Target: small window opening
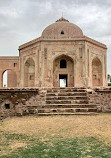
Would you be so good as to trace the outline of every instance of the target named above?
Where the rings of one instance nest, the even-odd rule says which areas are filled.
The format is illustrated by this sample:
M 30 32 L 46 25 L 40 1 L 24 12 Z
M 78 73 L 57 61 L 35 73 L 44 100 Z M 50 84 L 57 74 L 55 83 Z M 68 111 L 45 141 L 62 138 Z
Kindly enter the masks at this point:
M 8 109 L 10 109 L 10 104 L 5 104 L 5 108 Z
M 17 63 L 14 63 L 14 67 L 18 66 L 17 65 Z
M 64 31 L 61 31 L 61 35 L 65 34 L 64 33 Z
M 66 60 L 62 59 L 60 62 L 60 68 L 66 68 L 67 66 Z

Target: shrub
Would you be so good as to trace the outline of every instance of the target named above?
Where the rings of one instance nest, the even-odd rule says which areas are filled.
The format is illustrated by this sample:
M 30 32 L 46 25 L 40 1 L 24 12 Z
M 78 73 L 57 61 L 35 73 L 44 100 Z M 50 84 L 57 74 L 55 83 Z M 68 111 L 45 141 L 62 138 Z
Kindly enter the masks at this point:
M 111 83 L 108 83 L 108 86 L 111 86 Z

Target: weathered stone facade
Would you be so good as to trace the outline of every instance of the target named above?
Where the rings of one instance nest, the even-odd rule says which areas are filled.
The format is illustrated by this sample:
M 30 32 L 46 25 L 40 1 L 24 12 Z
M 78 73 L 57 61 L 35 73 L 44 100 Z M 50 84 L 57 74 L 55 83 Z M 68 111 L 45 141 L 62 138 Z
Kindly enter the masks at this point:
M 26 88 L 28 89 L 1 89 L 0 92 L 0 119 L 2 119 L 8 116 L 21 116 L 30 114 L 41 115 L 61 115 L 66 114 L 64 115 L 79 114 L 95 114 L 98 112 L 111 112 L 111 88 L 88 89 L 84 88 L 48 88 L 30 89 Z
M 111 89 L 107 88 L 102 88 L 107 86 L 107 64 L 106 60 L 107 56 L 107 50 L 106 45 L 103 44 L 83 35 L 82 31 L 79 27 L 65 19 L 61 18 L 54 23 L 45 28 L 40 37 L 20 46 L 19 47 L 19 57 L 0 57 L 0 118 L 4 118 L 8 116 L 32 114 L 40 115 L 73 114 L 94 114 L 98 112 L 111 112 Z M 6 70 L 8 70 L 8 89 L 3 88 L 3 75 Z M 97 89 L 98 86 L 101 89 Z
M 94 88 L 96 89 L 92 89 L 88 94 L 88 95 L 90 99 L 90 104 L 96 104 L 98 109 L 98 112 L 111 112 L 111 88 L 101 88 L 103 89 L 99 88 Z
M 105 45 L 94 40 L 88 37 L 84 36 L 82 31 L 77 25 L 70 23 L 67 19 L 61 18 L 54 23 L 50 25 L 45 29 L 40 37 L 27 43 L 20 46 L 19 49 L 19 57 L 0 57 L 0 87 L 3 88 L 3 75 L 4 71 L 9 70 L 8 75 L 8 87 L 22 87 L 20 88 L 27 87 L 61 87 L 60 83 L 61 79 L 65 79 L 67 83 L 66 86 L 69 87 L 84 87 L 82 86 L 89 87 L 102 87 L 107 86 L 107 64 L 106 60 L 107 56 L 107 49 Z M 61 67 L 60 64 L 63 59 L 66 63 L 65 67 Z
M 0 88 L 4 87 L 3 86 L 3 75 L 6 70 L 8 70 L 8 87 L 19 87 L 19 57 L 0 57 Z

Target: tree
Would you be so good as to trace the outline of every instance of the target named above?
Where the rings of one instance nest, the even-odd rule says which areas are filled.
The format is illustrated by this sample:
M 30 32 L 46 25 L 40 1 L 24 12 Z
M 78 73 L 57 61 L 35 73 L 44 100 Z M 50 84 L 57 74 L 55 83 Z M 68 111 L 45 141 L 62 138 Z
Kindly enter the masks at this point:
M 111 82 L 111 75 L 109 73 L 107 76 L 108 82 Z

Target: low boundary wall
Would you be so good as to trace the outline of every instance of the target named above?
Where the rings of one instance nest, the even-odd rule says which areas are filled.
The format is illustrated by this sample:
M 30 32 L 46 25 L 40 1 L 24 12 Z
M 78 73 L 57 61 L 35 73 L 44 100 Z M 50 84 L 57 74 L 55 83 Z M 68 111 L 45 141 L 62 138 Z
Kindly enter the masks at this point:
M 0 119 L 7 118 L 5 117 L 12 116 L 19 116 L 31 114 L 38 114 L 38 107 L 44 107 L 45 105 L 45 99 L 48 88 L 22 88 L 24 89 L 16 88 L 11 88 L 9 89 L 0 89 Z M 89 99 L 89 103 L 92 104 L 96 104 L 97 106 L 98 112 L 111 112 L 111 88 L 107 87 L 105 88 L 92 88 L 94 89 L 88 88 L 84 88 L 87 92 L 88 97 Z

